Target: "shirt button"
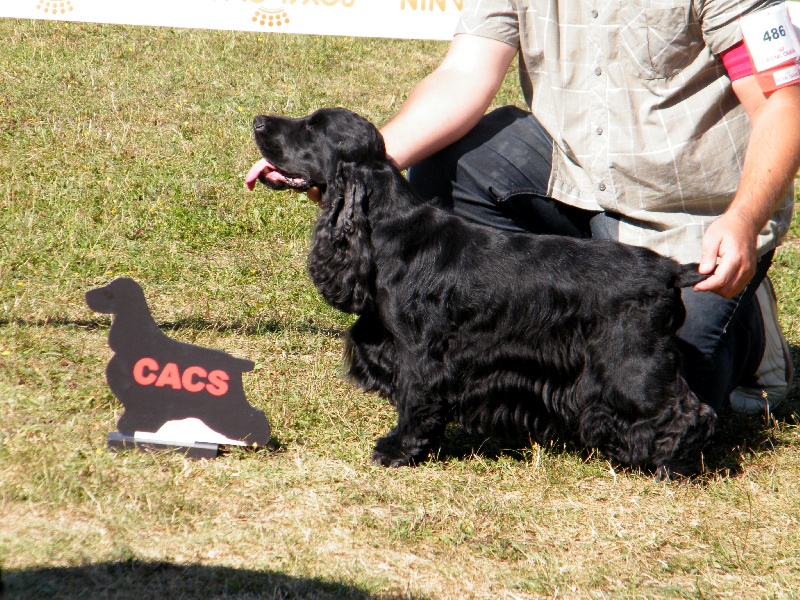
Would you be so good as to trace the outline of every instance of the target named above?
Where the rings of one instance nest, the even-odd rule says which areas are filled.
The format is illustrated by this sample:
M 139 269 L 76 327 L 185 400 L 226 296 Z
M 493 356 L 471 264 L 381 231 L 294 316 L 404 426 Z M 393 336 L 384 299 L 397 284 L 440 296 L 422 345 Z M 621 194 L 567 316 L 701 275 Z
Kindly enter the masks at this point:
M 599 14 L 598 10 L 592 8 L 591 13 L 592 18 L 597 18 Z
M 599 127 L 596 129 L 596 133 L 598 136 L 603 134 L 603 129 Z
M 600 76 L 602 74 L 602 70 L 600 67 L 596 67 L 594 72 L 596 76 Z
M 602 182 L 598 184 L 598 190 L 602 192 L 606 190 L 606 186 L 605 183 Z

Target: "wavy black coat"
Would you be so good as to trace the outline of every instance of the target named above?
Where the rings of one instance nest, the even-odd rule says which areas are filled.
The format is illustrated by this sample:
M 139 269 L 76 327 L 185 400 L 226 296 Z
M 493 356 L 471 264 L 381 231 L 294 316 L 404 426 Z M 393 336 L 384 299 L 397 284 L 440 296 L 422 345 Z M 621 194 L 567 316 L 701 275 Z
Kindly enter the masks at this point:
M 369 122 L 343 109 L 324 109 L 304 118 L 256 117 L 254 137 L 263 155 L 280 169 L 321 188 L 323 195 L 308 262 L 309 275 L 327 302 L 340 310 L 360 315 L 346 337 L 346 369 L 353 381 L 367 391 L 376 391 L 397 407 L 398 424 L 376 443 L 373 460 L 390 467 L 423 461 L 439 443 L 448 422 L 454 421 L 469 431 L 487 434 L 523 434 L 540 443 L 566 435 L 625 464 L 655 469 L 660 476 L 691 475 L 701 468 L 701 452 L 713 434 L 716 414 L 693 395 L 680 373 L 675 333 L 685 317 L 679 289 L 701 280 L 695 265 L 682 265 L 648 250 L 608 241 L 509 233 L 475 224 L 420 199 L 387 159 L 381 135 Z

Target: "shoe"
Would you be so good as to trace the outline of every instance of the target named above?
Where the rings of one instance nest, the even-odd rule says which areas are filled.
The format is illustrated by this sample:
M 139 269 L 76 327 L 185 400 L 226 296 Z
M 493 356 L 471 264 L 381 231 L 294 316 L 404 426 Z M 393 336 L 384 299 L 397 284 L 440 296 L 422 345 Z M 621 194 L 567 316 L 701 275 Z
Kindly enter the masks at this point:
M 787 395 L 792 383 L 793 367 L 789 347 L 777 318 L 778 312 L 774 289 L 769 279 L 765 278 L 756 291 L 755 298 L 758 302 L 763 320 L 765 333 L 765 347 L 762 359 L 753 377 L 754 387 L 737 387 L 730 395 L 731 406 L 734 411 L 747 414 L 761 414 L 768 413 L 779 405 Z

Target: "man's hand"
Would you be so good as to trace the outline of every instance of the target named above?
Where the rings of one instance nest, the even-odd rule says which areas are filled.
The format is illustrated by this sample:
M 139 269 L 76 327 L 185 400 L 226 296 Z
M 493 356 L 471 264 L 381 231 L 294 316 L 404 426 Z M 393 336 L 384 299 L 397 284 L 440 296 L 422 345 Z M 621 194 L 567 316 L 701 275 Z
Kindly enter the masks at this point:
M 745 219 L 734 213 L 725 213 L 710 225 L 703 239 L 703 246 L 699 269 L 701 274 L 712 274 L 709 278 L 695 285 L 695 291 L 711 291 L 729 299 L 742 291 L 755 273 L 756 261 L 756 242 L 758 231 Z
M 308 199 L 313 202 L 320 204 L 321 200 L 322 200 L 322 196 L 321 192 L 319 188 L 315 186 L 310 188 L 305 192 Z
M 755 272 L 757 243 L 757 236 L 776 209 L 800 165 L 800 85 L 789 86 L 765 95 L 752 75 L 733 82 L 733 89 L 748 115 L 753 126 L 745 157 L 739 189 L 728 210 L 711 224 L 704 235 L 699 271 L 704 274 L 712 274 L 708 279 L 694 286 L 694 290 L 715 292 L 723 297 L 730 298 L 743 290 Z

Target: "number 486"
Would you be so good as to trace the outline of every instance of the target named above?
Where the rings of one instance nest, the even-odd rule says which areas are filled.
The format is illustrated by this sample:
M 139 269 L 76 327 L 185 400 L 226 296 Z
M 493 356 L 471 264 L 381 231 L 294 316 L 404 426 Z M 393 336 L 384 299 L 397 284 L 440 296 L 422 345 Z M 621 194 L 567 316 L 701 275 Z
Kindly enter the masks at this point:
M 785 37 L 786 33 L 784 26 L 780 26 L 766 31 L 763 36 L 763 41 L 767 42 L 780 39 L 781 37 Z

